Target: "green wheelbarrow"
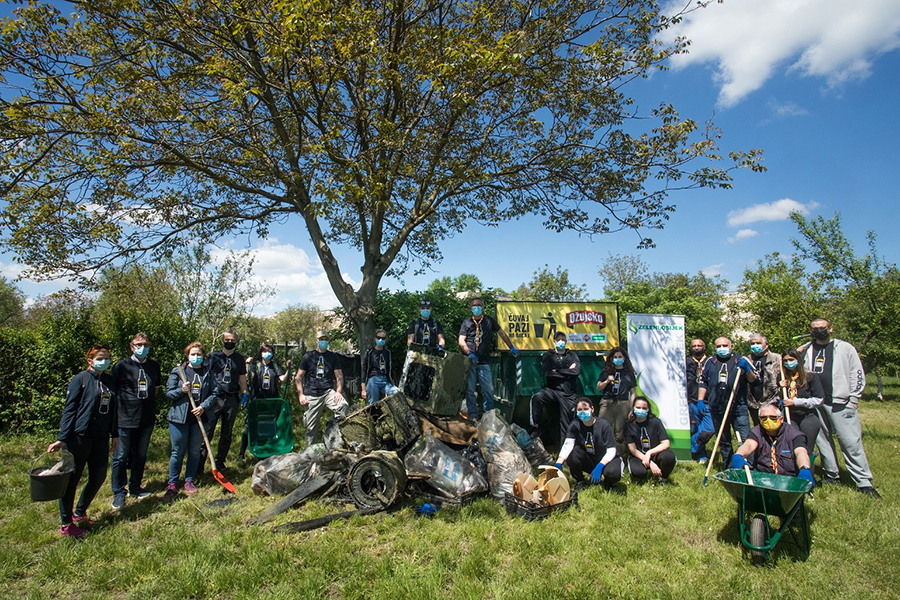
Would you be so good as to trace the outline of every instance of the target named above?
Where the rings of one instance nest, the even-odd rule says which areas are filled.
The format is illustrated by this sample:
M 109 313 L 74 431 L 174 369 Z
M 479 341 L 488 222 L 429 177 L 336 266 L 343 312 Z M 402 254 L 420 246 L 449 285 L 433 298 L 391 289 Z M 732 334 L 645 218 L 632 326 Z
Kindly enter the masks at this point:
M 247 423 L 249 444 L 248 448 L 252 455 L 258 458 L 266 458 L 271 456 L 289 453 L 293 450 L 294 442 L 290 406 L 287 401 L 281 398 L 259 398 L 253 400 L 248 404 Z
M 813 486 L 810 482 L 799 478 L 752 471 L 753 486 L 748 483 L 746 472 L 739 469 L 730 469 L 713 475 L 738 503 L 738 519 L 742 544 L 750 550 L 751 560 L 755 563 L 767 562 L 770 553 L 785 533 L 789 535 L 793 543 L 803 552 L 804 558 L 809 557 L 810 547 L 809 526 L 804 501 L 806 495 Z M 771 525 L 769 517 L 780 518 L 781 524 L 777 530 Z

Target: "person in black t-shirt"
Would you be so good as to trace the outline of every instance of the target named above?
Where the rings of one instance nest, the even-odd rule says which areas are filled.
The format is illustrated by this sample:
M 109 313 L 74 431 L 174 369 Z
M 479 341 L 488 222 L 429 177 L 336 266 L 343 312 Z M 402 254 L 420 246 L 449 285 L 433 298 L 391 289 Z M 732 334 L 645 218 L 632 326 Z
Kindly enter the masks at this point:
M 422 300 L 420 303 L 419 312 L 420 316 L 412 321 L 409 326 L 407 332 L 407 344 L 408 346 L 414 343 L 439 350 L 445 349 L 445 341 L 443 328 L 438 320 L 432 316 L 432 306 L 430 300 Z
M 161 382 L 161 371 L 159 363 L 149 357 L 151 342 L 146 333 L 136 333 L 129 344 L 133 355 L 117 362 L 110 372 L 117 388 L 119 444 L 112 461 L 111 482 L 114 499 L 111 507 L 117 511 L 125 505 L 126 487 L 128 495 L 139 500 L 151 495 L 141 487 L 152 432 L 154 427 L 157 407 L 156 402 L 157 389 Z M 128 463 L 130 463 L 131 475 L 128 479 Z
M 235 419 L 242 403 L 246 401 L 247 389 L 246 358 L 235 350 L 239 338 L 233 329 L 227 329 L 222 334 L 223 350 L 212 352 L 209 357 L 210 368 L 218 386 L 218 403 L 211 412 L 207 413 L 206 432 L 211 444 L 215 431 L 220 416 L 222 423 L 215 459 L 218 470 L 224 470 L 227 455 L 230 450 Z M 198 470 L 203 471 L 206 457 L 205 445 L 201 451 L 202 459 Z
M 625 454 L 624 431 L 625 423 L 635 399 L 637 386 L 636 375 L 627 352 L 623 347 L 614 347 L 609 351 L 604 369 L 597 384 L 597 390 L 603 394 L 598 413 L 599 417 L 609 422 L 614 431 L 617 444 L 620 453 Z
M 295 382 L 297 388 L 299 405 L 307 407 L 303 417 L 307 447 L 317 442 L 318 437 L 319 421 L 325 408 L 331 410 L 340 420 L 347 416 L 349 405 L 343 396 L 343 375 L 339 358 L 335 353 L 328 350 L 330 338 L 330 333 L 320 330 L 317 334 L 317 346 L 315 350 L 306 353 L 299 364 Z
M 249 387 L 252 393 L 252 399 L 282 398 L 280 385 L 287 381 L 292 363 L 289 359 L 286 363 L 288 371 L 284 370 L 274 358 L 274 347 L 269 344 L 262 344 L 259 348 L 258 354 L 255 360 L 250 357 L 246 358 Z M 238 459 L 243 461 L 246 457 L 245 453 L 249 443 L 249 423 L 246 423 L 242 435 Z
M 387 335 L 385 330 L 379 329 L 376 334 L 374 347 L 368 349 L 363 357 L 361 374 L 362 378 L 362 397 L 367 400 L 368 405 L 378 401 L 383 397 L 392 395 L 400 391 L 393 383 L 391 373 L 392 369 L 391 352 L 386 347 L 386 339 Z
M 563 463 L 567 464 L 575 482 L 584 482 L 584 473 L 590 474 L 590 483 L 601 484 L 607 489 L 615 485 L 621 480 L 624 468 L 622 459 L 617 456 L 615 438 L 609 425 L 605 420 L 593 417 L 593 405 L 589 399 L 583 397 L 576 405 L 576 420 L 571 423 L 556 463 L 557 468 L 562 468 Z
M 646 479 L 651 474 L 658 477 L 661 485 L 666 483 L 677 461 L 674 453 L 670 448 L 670 440 L 663 423 L 653 413 L 649 402 L 644 396 L 638 396 L 635 401 L 633 410 L 628 419 L 625 430 L 625 437 L 630 455 L 628 461 L 628 465 L 632 480 Z
M 577 384 L 581 369 L 580 359 L 574 351 L 566 349 L 566 332 L 557 332 L 554 337 L 555 341 L 555 349 L 547 351 L 542 358 L 542 369 L 547 385 L 532 397 L 530 404 L 530 425 L 539 429 L 541 438 L 545 445 L 554 447 L 564 439 L 569 426 L 575 417 L 575 408 L 577 400 Z M 559 418 L 553 420 L 554 415 Z M 559 433 L 557 438 L 556 429 Z

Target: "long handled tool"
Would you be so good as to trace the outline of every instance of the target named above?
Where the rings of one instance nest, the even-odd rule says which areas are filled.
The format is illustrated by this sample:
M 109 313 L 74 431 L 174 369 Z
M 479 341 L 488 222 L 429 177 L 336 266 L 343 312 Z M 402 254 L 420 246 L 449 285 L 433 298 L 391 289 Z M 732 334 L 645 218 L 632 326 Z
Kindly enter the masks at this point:
M 228 491 L 232 493 L 236 493 L 236 489 L 221 472 L 217 470 L 214 457 L 211 448 L 208 437 L 203 424 L 199 417 L 196 417 L 207 451 L 208 456 L 211 463 L 211 471 L 216 481 L 224 487 Z M 182 367 L 178 365 L 178 371 L 183 383 L 188 383 L 186 376 Z M 196 405 L 192 393 L 187 393 L 192 409 L 196 409 Z
M 791 419 L 789 407 L 785 403 L 784 407 L 785 417 L 788 424 L 791 424 Z M 782 389 L 783 402 L 788 399 L 787 393 L 788 394 L 786 385 Z M 781 369 L 782 377 L 783 381 L 787 382 L 785 370 L 782 364 Z
M 752 486 L 754 485 L 751 472 L 749 465 L 745 464 L 743 468 L 746 474 L 748 484 Z M 735 431 L 739 446 L 744 443 L 739 432 Z
M 714 459 L 722 437 L 725 426 L 728 421 L 728 416 L 732 405 L 736 390 L 738 388 L 742 372 L 739 367 L 737 372 L 721 425 L 720 426 L 714 447 L 710 456 L 707 469 L 703 479 L 702 485 L 705 487 L 707 483 L 708 477 L 712 468 Z

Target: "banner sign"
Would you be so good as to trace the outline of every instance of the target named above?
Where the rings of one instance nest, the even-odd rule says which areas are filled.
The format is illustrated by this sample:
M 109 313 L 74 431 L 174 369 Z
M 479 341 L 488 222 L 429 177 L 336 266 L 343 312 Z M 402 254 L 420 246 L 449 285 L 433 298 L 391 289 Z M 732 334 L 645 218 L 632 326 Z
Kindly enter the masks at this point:
M 685 346 L 684 317 L 679 315 L 629 314 L 626 319 L 628 334 L 628 352 L 638 378 L 637 394 L 648 398 L 655 414 L 661 419 L 670 437 L 671 447 L 679 460 L 691 460 L 690 443 L 690 425 L 687 401 L 685 366 Z
M 497 302 L 497 319 L 500 325 L 508 334 L 514 346 L 520 350 L 549 350 L 554 348 L 554 337 L 557 332 L 566 333 L 567 349 L 605 351 L 619 345 L 619 325 L 617 304 L 608 302 L 582 302 L 560 303 L 528 302 Z M 498 339 L 499 349 L 508 349 L 502 339 Z

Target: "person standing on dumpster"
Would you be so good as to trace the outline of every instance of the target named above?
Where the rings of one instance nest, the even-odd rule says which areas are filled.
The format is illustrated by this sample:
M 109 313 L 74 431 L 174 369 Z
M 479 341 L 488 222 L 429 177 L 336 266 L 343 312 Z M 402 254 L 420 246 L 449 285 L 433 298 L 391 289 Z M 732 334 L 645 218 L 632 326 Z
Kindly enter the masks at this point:
M 438 350 L 443 350 L 446 344 L 443 329 L 439 321 L 432 316 L 432 306 L 430 300 L 421 300 L 419 310 L 419 317 L 413 320 L 410 324 L 407 331 L 407 344 L 408 346 L 414 343 Z
M 497 333 L 509 347 L 513 356 L 518 356 L 518 351 L 513 345 L 508 335 L 494 318 L 484 314 L 484 301 L 477 296 L 471 300 L 470 304 L 472 316 L 463 321 L 459 332 L 458 345 L 463 354 L 472 359 L 473 363 L 469 373 L 466 395 L 467 415 L 470 420 L 478 420 L 483 413 L 492 410 L 494 405 L 493 384 L 490 366 L 490 355 L 493 344 L 493 333 Z M 483 402 L 483 412 L 479 415 L 477 403 L 476 383 L 481 387 Z
M 559 431 L 558 443 L 564 440 L 570 424 L 574 421 L 577 399 L 577 383 L 581 370 L 580 359 L 576 353 L 566 348 L 566 333 L 558 331 L 554 336 L 554 349 L 547 351 L 542 358 L 542 368 L 546 382 L 545 387 L 533 396 L 530 403 L 530 425 L 539 429 L 542 440 L 545 444 L 555 439 L 555 433 L 550 432 L 557 427 Z M 550 422 L 548 407 L 558 407 L 559 417 L 558 421 Z
M 576 482 L 583 482 L 585 473 L 590 474 L 590 483 L 603 485 L 604 489 L 609 489 L 619 483 L 624 471 L 624 464 L 621 458 L 617 456 L 616 440 L 610 426 L 604 419 L 593 417 L 593 403 L 588 398 L 581 398 L 576 405 L 576 420 L 571 423 L 556 463 L 556 468 L 561 469 L 564 463 L 568 465 L 571 475 Z
M 370 404 L 377 402 L 384 397 L 395 394 L 399 391 L 392 381 L 392 363 L 390 350 L 386 348 L 387 335 L 385 329 L 378 329 L 376 333 L 374 347 L 368 349 L 363 357 L 361 373 L 362 381 L 362 386 L 361 396 Z
M 317 334 L 317 345 L 315 349 L 306 353 L 301 360 L 295 379 L 299 405 L 307 407 L 303 417 L 307 447 L 317 442 L 320 417 L 326 407 L 340 420 L 348 415 L 349 405 L 343 396 L 343 375 L 338 355 L 328 349 L 330 338 L 329 332 L 320 330 Z

